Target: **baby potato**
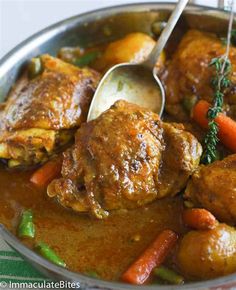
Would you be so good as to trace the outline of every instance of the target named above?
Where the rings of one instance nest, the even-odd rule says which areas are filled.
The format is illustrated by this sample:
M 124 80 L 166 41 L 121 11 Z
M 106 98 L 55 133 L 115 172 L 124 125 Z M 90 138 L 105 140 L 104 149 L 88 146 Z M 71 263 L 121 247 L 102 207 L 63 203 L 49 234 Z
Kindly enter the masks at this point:
M 116 64 L 130 62 L 135 63 L 142 62 L 149 54 L 152 50 L 156 42 L 148 35 L 143 33 L 138 32 L 136 33 L 131 33 L 120 39 L 116 41 L 110 43 L 105 50 L 104 54 L 97 61 L 94 66 L 94 68 L 100 71 L 104 71 Z M 158 62 L 158 65 L 163 65 L 164 61 L 164 53 L 162 53 Z
M 180 244 L 177 254 L 177 260 L 178 266 L 185 277 L 192 280 L 207 279 L 214 278 L 236 272 L 236 229 L 225 224 L 219 224 L 217 227 L 211 230 L 201 231 L 191 231 L 184 236 Z

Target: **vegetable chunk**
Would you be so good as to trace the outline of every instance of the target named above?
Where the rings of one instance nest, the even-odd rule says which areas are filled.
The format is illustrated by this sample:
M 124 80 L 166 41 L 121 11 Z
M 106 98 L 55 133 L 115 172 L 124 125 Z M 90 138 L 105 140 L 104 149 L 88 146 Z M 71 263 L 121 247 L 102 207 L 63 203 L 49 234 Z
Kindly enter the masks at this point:
M 236 272 L 236 233 L 235 229 L 225 224 L 219 224 L 215 229 L 204 231 L 191 231 L 185 235 L 181 242 L 177 256 L 178 266 L 186 278 L 196 280 L 201 279 L 205 280 L 222 276 Z

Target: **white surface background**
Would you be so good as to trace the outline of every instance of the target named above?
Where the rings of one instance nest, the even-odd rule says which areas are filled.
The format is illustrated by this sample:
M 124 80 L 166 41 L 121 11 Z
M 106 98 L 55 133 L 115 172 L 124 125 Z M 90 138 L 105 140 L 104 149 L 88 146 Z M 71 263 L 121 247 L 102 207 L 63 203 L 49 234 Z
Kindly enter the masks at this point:
M 107 6 L 116 5 L 125 3 L 144 2 L 165 2 L 162 0 L 150 0 L 146 1 L 134 0 L 0 0 L 0 58 L 9 51 L 16 45 L 31 35 L 44 28 L 54 23 L 71 16 L 87 11 Z M 196 0 L 195 3 L 211 6 L 215 6 L 218 0 Z M 169 2 L 176 2 L 173 0 L 169 0 Z

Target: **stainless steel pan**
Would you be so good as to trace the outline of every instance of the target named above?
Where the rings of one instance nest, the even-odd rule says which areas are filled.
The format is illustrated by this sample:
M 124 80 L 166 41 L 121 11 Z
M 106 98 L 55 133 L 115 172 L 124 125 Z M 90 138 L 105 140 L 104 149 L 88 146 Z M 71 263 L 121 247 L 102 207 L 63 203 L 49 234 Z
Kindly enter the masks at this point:
M 153 22 L 166 20 L 170 12 L 173 8 L 173 4 L 167 3 L 145 3 L 141 4 L 133 4 L 107 8 L 87 13 L 70 18 L 49 27 L 41 31 L 20 44 L 0 60 L 0 101 L 4 99 L 11 86 L 16 80 L 22 69 L 30 58 L 43 53 L 48 53 L 55 55 L 60 48 L 64 46 L 73 46 L 80 45 L 87 46 L 98 43 L 111 41 L 111 39 L 118 38 L 130 32 L 139 31 L 148 33 L 152 33 L 152 26 Z M 115 282 L 109 282 L 93 279 L 80 274 L 69 271 L 56 266 L 47 261 L 26 247 L 2 225 L 0 225 L 0 233 L 8 244 L 17 251 L 36 268 L 45 275 L 53 279 L 74 282 L 79 282 L 82 289 L 138 289 L 134 286 Z M 189 28 L 195 28 L 215 32 L 219 34 L 226 32 L 227 26 L 227 13 L 222 10 L 205 7 L 190 5 L 187 9 L 179 22 L 175 31 L 176 35 Z M 141 288 L 145 290 L 158 289 L 236 289 L 236 274 L 212 280 L 203 282 L 187 284 L 183 286 L 159 286 L 155 285 L 145 286 Z

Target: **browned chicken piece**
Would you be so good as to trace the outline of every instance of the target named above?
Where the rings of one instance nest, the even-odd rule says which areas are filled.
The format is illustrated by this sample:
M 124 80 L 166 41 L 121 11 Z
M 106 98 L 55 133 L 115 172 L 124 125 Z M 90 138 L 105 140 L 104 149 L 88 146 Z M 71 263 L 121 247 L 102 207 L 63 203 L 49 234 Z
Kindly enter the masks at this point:
M 219 224 L 217 227 L 211 230 L 201 231 L 191 231 L 186 234 L 181 241 L 177 254 L 177 263 L 181 272 L 187 279 L 194 280 L 204 280 L 227 275 L 236 272 L 236 229 L 225 224 Z
M 69 142 L 73 137 L 74 130 L 85 120 L 90 102 L 99 80 L 99 74 L 91 69 L 80 69 L 48 55 L 42 55 L 40 59 L 43 70 L 39 75 L 32 79 L 25 77 L 12 89 L 0 114 L 0 158 L 8 160 L 8 165 L 11 167 L 21 165 L 33 165 L 44 161 L 57 150 Z
M 213 93 L 211 85 L 211 81 L 213 74 L 213 68 L 208 66 L 213 58 L 221 56 L 225 53 L 225 47 L 221 40 L 213 34 L 211 34 L 195 30 L 189 30 L 182 39 L 172 59 L 167 66 L 167 68 L 162 76 L 162 81 L 164 82 L 166 94 L 166 109 L 168 113 L 174 116 L 177 120 L 182 121 L 186 120 L 189 115 L 186 110 L 186 105 L 189 106 L 196 99 L 204 99 L 208 101 L 212 101 Z M 230 105 L 231 107 L 229 114 L 236 117 L 236 73 L 236 48 L 231 46 L 229 57 L 232 63 L 231 86 L 225 96 L 225 103 Z
M 192 172 L 197 168 L 202 150 L 200 143 L 198 143 L 196 138 L 190 133 L 186 131 L 184 126 L 181 124 L 170 123 L 166 123 L 162 122 L 164 143 L 165 143 L 165 149 L 162 155 L 162 167 L 159 171 L 158 192 L 159 198 L 171 195 L 174 195 L 184 188 L 189 177 Z
M 202 150 L 200 145 L 195 137 L 186 131 L 179 125 L 163 123 L 155 113 L 125 101 L 118 101 L 111 108 L 96 119 L 86 124 L 83 124 L 76 134 L 74 148 L 68 150 L 64 155 L 62 178 L 53 181 L 48 188 L 48 195 L 52 197 L 56 196 L 62 205 L 73 209 L 79 212 L 87 211 L 92 213 L 99 218 L 103 218 L 108 214 L 107 210 L 127 208 L 132 209 L 146 204 L 154 200 L 167 196 L 173 196 L 183 189 L 190 175 L 197 168 Z
M 144 61 L 150 53 L 155 45 L 155 41 L 148 35 L 140 32 L 131 33 L 120 39 L 110 43 L 106 48 L 102 56 L 95 62 L 94 66 L 97 70 L 101 71 L 105 71 L 114 65 L 121 63 L 125 63 L 129 62 L 134 63 L 138 63 Z M 165 57 L 164 53 L 162 53 L 157 63 L 157 68 L 163 67 Z
M 185 193 L 185 198 L 192 201 L 196 206 L 201 206 L 207 209 L 213 213 L 219 220 L 232 224 L 236 224 L 236 153 L 227 157 L 221 161 L 217 161 L 211 164 L 206 166 L 202 165 L 196 170 L 188 184 Z

